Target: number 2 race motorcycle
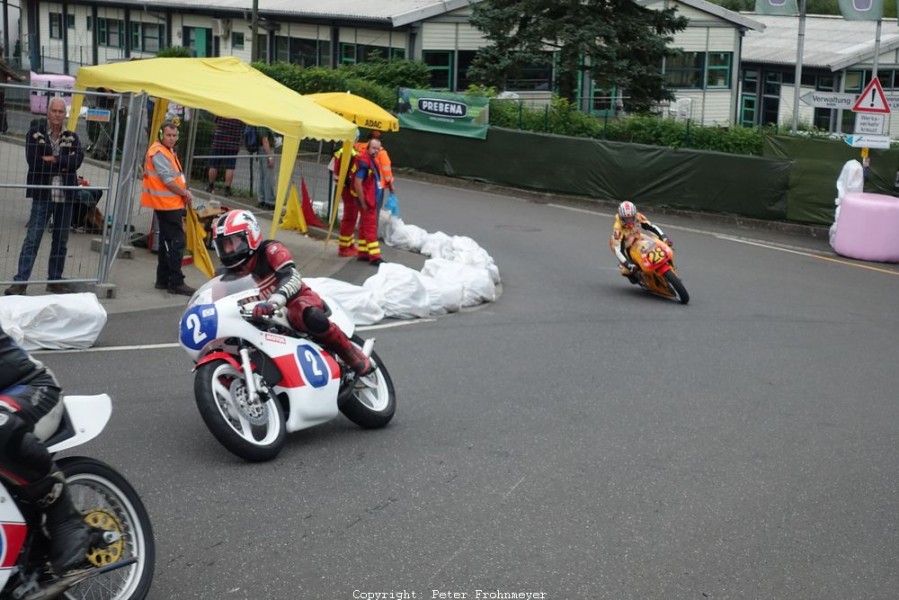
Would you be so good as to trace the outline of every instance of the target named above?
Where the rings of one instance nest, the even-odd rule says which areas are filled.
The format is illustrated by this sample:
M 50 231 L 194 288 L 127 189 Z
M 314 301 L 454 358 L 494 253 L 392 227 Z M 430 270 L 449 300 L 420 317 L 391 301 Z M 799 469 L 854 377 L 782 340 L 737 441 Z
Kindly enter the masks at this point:
M 155 544 L 148 513 L 133 487 L 111 466 L 93 458 L 69 456 L 55 460 L 65 477 L 75 506 L 93 529 L 95 544 L 87 554 L 88 564 L 83 568 L 67 572 L 61 576 L 52 576 L 47 570 L 49 543 L 41 525 L 42 515 L 36 505 L 20 502 L 10 488 L 0 485 L 0 599 L 45 600 L 50 598 L 113 600 L 143 600 L 149 592 L 155 565 Z M 92 396 L 67 396 L 63 398 L 64 412 L 59 429 L 45 442 L 51 454 L 83 444 L 97 436 L 104 428 L 111 414 L 112 404 L 107 394 Z
M 252 275 L 241 276 L 225 275 L 210 280 L 195 293 L 181 319 L 179 342 L 196 363 L 194 391 L 198 409 L 207 427 L 222 445 L 234 454 L 248 461 L 265 461 L 276 457 L 285 443 L 285 434 L 327 422 L 341 413 L 362 428 L 378 428 L 388 424 L 395 413 L 396 394 L 390 375 L 373 348 L 374 339 L 364 340 L 353 334 L 355 323 L 336 301 L 325 299 L 328 316 L 371 360 L 376 370 L 360 378 L 334 354 L 291 327 L 282 310 L 264 321 L 252 320 L 253 307 L 261 300 L 258 283 Z
M 629 278 L 631 282 L 654 294 L 674 300 L 683 304 L 688 304 L 690 297 L 682 282 L 674 265 L 674 252 L 672 248 L 653 234 L 642 232 L 628 250 L 631 261 L 639 267 L 638 271 Z M 611 239 L 609 244 L 615 244 Z

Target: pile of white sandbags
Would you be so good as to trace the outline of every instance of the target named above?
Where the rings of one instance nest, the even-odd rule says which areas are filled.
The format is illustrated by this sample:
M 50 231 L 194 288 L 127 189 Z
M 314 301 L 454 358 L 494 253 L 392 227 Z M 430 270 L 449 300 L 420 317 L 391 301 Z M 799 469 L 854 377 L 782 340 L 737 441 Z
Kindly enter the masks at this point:
M 378 272 L 359 286 L 327 278 L 305 278 L 306 283 L 321 295 L 335 299 L 354 319 L 357 325 L 373 324 L 385 318 L 410 319 L 444 314 L 479 304 L 496 300 L 496 287 L 500 282 L 499 271 L 491 256 L 471 238 L 460 236 L 450 236 L 442 232 L 429 233 L 417 226 L 405 224 L 402 219 L 386 211 L 381 211 L 380 229 L 385 244 L 429 256 L 420 272 L 396 263 L 383 263 L 378 268 Z

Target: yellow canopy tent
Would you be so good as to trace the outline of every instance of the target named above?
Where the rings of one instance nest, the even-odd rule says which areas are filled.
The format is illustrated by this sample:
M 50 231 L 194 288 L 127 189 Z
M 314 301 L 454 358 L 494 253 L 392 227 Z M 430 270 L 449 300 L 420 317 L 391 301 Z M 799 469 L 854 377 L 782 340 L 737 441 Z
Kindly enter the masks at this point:
M 302 139 L 307 138 L 329 141 L 343 141 L 347 153 L 357 132 L 355 125 L 288 88 L 234 57 L 218 58 L 155 58 L 80 68 L 76 75 L 75 90 L 103 87 L 118 92 L 143 93 L 189 107 L 203 109 L 220 116 L 239 119 L 250 125 L 265 126 L 284 136 L 283 155 L 279 174 L 275 214 L 279 216 L 288 193 L 294 161 Z M 73 130 L 84 95 L 73 94 L 69 127 Z M 275 235 L 279 224 L 275 218 L 270 235 Z

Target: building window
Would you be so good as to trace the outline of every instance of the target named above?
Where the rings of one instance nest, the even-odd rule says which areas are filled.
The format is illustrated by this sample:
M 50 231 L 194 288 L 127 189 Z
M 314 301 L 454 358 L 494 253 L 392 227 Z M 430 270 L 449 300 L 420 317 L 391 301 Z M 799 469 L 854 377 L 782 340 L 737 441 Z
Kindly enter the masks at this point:
M 388 60 L 405 58 L 405 50 L 400 48 L 392 48 L 377 46 L 347 43 L 340 43 L 340 64 L 352 64 L 365 62 L 369 60 L 372 54 L 377 53 L 382 57 Z
M 423 61 L 428 67 L 431 73 L 431 80 L 430 87 L 433 89 L 441 89 L 454 90 L 453 84 L 454 80 L 453 73 L 453 51 L 423 51 Z
M 117 48 L 122 48 L 124 40 L 124 22 L 120 20 L 115 19 L 97 18 L 98 36 L 98 45 L 103 46 Z
M 546 64 L 538 64 L 534 63 L 523 66 L 518 74 L 518 77 L 507 79 L 505 89 L 512 91 L 552 91 L 552 61 L 548 60 Z M 551 59 L 551 53 L 546 53 L 547 59 Z
M 305 67 L 320 66 L 326 66 L 330 64 L 330 41 L 295 38 L 283 36 L 276 36 L 275 42 L 276 52 L 275 60 L 300 65 Z
M 156 53 L 161 49 L 162 41 L 164 38 L 164 25 L 152 23 L 140 23 L 139 36 L 139 45 L 135 45 L 134 48 L 147 52 Z
M 232 49 L 239 50 L 243 50 L 245 41 L 244 33 L 240 32 L 231 32 L 231 43 Z
M 52 39 L 62 39 L 62 13 L 49 13 L 49 37 Z
M 92 25 L 93 25 L 91 16 L 87 16 L 86 19 L 86 28 L 87 32 L 92 30 Z
M 704 53 L 690 52 L 683 52 L 677 56 L 669 57 L 665 62 L 665 78 L 667 87 L 676 88 L 684 88 L 701 89 L 703 86 L 703 76 L 705 57 Z
M 731 73 L 732 53 L 725 52 L 708 53 L 708 65 L 706 77 L 706 84 L 707 88 L 729 88 L 731 84 Z
M 469 68 L 476 54 L 476 51 L 458 51 L 456 54 L 457 59 L 456 76 L 456 89 L 459 91 L 464 91 L 468 89 L 472 83 L 468 75 Z
M 70 29 L 74 29 L 75 27 L 75 15 L 73 14 L 67 14 L 66 17 L 67 28 Z

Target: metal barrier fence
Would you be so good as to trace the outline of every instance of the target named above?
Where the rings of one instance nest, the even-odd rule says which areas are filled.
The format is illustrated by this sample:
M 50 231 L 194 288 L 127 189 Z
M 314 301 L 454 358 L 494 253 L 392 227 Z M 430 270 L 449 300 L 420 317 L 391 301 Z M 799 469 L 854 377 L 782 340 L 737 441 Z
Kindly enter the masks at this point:
M 104 226 L 92 229 L 79 222 L 70 223 L 63 279 L 81 291 L 93 291 L 112 298 L 116 291 L 108 282 L 113 261 L 136 251 L 132 246 L 140 244 L 152 248 L 152 241 L 147 239 L 151 229 L 152 211 L 140 206 L 140 198 L 143 162 L 149 142 L 147 95 L 47 90 L 43 87 L 5 85 L 8 101 L 5 107 L 10 125 L 7 134 L 0 136 L 0 245 L 5 251 L 0 260 L 0 286 L 13 284 L 33 202 L 25 197 L 28 168 L 25 157 L 25 133 L 45 114 L 33 112 L 28 99 L 35 94 L 68 96 L 84 94 L 84 108 L 75 130 L 85 151 L 85 158 L 78 174 L 90 183 L 76 191 L 101 192 L 97 207 L 103 216 Z M 291 178 L 299 198 L 303 199 L 303 182 L 316 215 L 326 225 L 332 210 L 332 182 L 327 166 L 334 148 L 330 142 L 303 140 Z M 205 194 L 210 155 L 212 115 L 203 110 L 188 111 L 187 120 L 181 123 L 181 135 L 188 137 L 178 147 L 197 204 L 202 204 L 212 197 L 229 207 L 229 198 L 222 197 L 219 186 L 214 195 Z M 267 168 L 265 159 L 242 150 L 238 154 L 231 187 L 235 206 L 252 205 L 258 196 L 259 168 Z M 36 288 L 49 282 L 48 266 L 54 224 L 47 224 L 28 284 Z M 281 154 L 276 152 L 273 183 L 276 191 Z

